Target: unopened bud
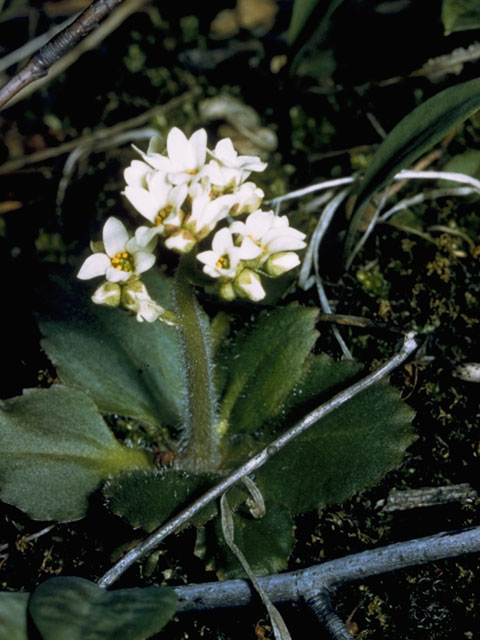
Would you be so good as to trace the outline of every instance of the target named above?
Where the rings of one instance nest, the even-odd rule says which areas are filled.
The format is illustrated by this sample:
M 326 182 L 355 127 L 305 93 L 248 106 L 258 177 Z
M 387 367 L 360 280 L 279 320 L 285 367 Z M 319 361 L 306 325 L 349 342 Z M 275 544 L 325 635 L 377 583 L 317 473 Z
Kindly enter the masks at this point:
M 298 256 L 295 252 L 290 251 L 288 252 L 281 252 L 271 255 L 266 262 L 264 266 L 266 272 L 273 277 L 277 277 L 282 275 L 286 272 L 296 267 L 300 264 L 300 260 Z
M 184 254 L 190 252 L 196 244 L 195 238 L 186 230 L 181 230 L 171 235 L 165 242 L 165 245 L 168 249 L 173 250 L 179 253 Z
M 91 298 L 95 304 L 104 305 L 114 307 L 118 306 L 120 304 L 121 296 L 121 290 L 120 286 L 116 283 L 111 282 L 107 281 L 97 288 Z
M 260 277 L 250 269 L 247 268 L 242 270 L 238 277 L 234 281 L 234 288 L 238 295 L 242 297 L 247 298 L 255 302 L 261 300 L 265 297 L 266 293 L 261 283 Z

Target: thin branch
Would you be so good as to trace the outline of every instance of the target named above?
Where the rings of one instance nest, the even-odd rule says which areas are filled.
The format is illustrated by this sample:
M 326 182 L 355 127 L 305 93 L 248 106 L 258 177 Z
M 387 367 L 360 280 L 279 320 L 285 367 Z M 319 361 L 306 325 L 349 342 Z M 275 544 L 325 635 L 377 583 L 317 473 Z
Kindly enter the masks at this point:
M 96 46 L 127 17 L 142 6 L 146 0 L 95 0 L 80 16 L 33 55 L 25 67 L 12 77 L 0 91 L 0 108 L 17 96 L 10 104 L 27 95 L 30 89 L 35 90 L 40 84 L 42 79 L 50 73 L 49 77 L 53 77 L 67 68 L 85 51 Z M 91 33 L 102 19 L 108 16 L 101 28 Z M 112 11 L 124 2 L 125 6 Z
M 195 97 L 200 93 L 200 89 L 194 88 L 172 99 L 168 102 L 162 105 L 158 105 L 128 120 L 116 124 L 110 127 L 100 128 L 92 133 L 74 139 L 57 146 L 36 152 L 7 162 L 0 166 L 0 175 L 11 173 L 29 165 L 38 163 L 70 152 L 80 146 L 85 147 L 92 147 L 94 151 L 99 143 L 109 141 L 127 130 L 132 130 L 139 127 L 159 114 L 165 114 L 181 105 L 186 101 Z
M 324 587 L 318 593 L 307 600 L 307 604 L 320 622 L 328 631 L 334 640 L 351 640 L 352 636 L 348 631 L 345 625 L 336 612 L 332 604 L 332 593 L 329 589 Z
M 381 367 L 337 395 L 311 412 L 299 422 L 276 439 L 247 462 L 230 474 L 180 513 L 158 529 L 145 540 L 132 549 L 103 576 L 98 582 L 99 586 L 106 587 L 113 583 L 134 563 L 156 547 L 168 536 L 176 531 L 213 500 L 218 498 L 245 476 L 250 474 L 260 467 L 276 453 L 294 439 L 306 431 L 324 417 L 390 373 L 407 359 L 418 346 L 413 331 L 406 335 L 402 348 L 388 361 Z
M 336 559 L 298 571 L 262 577 L 257 580 L 274 603 L 297 602 L 313 597 L 323 589 L 335 589 L 344 584 L 392 571 L 454 557 L 480 552 L 480 526 L 458 531 L 443 532 L 427 537 L 397 543 Z M 225 607 L 242 606 L 250 604 L 256 598 L 248 580 L 237 579 L 223 582 L 196 584 L 174 587 L 179 600 L 177 612 L 206 610 Z
M 60 24 L 52 27 L 46 32 L 29 41 L 17 49 L 0 59 L 0 72 L 4 71 L 13 65 L 21 62 L 33 54 L 49 41 L 57 34 L 67 27 L 72 21 L 72 16 L 70 16 Z M 73 19 L 79 16 L 77 14 Z

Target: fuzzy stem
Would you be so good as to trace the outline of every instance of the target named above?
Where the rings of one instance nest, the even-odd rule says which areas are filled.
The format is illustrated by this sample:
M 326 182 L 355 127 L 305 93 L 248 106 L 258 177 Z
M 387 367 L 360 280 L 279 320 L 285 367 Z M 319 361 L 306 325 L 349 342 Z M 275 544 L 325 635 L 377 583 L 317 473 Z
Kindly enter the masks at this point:
M 191 257 L 182 256 L 175 280 L 175 301 L 176 311 L 179 321 L 178 329 L 183 351 L 187 393 L 185 402 L 184 431 L 181 449 L 176 461 L 179 468 L 197 473 L 215 471 L 218 461 L 219 438 L 215 429 L 217 414 L 217 401 L 214 384 L 214 370 L 210 342 L 208 321 L 195 296 L 194 290 L 189 281 Z

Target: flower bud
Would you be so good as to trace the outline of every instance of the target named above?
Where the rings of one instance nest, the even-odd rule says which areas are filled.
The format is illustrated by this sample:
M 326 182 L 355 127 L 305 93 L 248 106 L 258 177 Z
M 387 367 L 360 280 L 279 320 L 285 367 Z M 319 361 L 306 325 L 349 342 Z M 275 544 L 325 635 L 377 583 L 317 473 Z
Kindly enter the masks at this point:
M 128 284 L 123 288 L 121 301 L 124 308 L 135 313 L 137 321 L 141 322 L 145 321 L 150 322 L 154 322 L 162 316 L 165 312 L 164 308 L 159 305 L 152 300 L 145 286 L 141 281 L 137 280 Z
M 265 271 L 271 276 L 276 277 L 283 275 L 286 272 L 296 267 L 301 263 L 297 253 L 288 251 L 290 252 L 279 252 L 274 254 L 269 257 L 264 266 Z
M 121 290 L 120 286 L 116 283 L 111 282 L 107 281 L 97 288 L 91 298 L 95 304 L 104 305 L 114 307 L 118 306 L 120 304 L 121 294 Z
M 260 277 L 250 269 L 247 268 L 242 270 L 238 277 L 234 280 L 233 285 L 235 290 L 239 296 L 250 299 L 255 302 L 261 300 L 265 297 L 266 293 L 262 286 Z
M 180 230 L 173 234 L 165 241 L 165 245 L 168 249 L 173 250 L 179 253 L 183 254 L 188 253 L 192 250 L 196 243 L 196 241 L 189 231 L 185 230 Z
M 231 282 L 225 282 L 227 283 L 220 284 L 218 288 L 218 292 L 221 298 L 228 301 L 232 301 L 237 297 L 234 289 Z

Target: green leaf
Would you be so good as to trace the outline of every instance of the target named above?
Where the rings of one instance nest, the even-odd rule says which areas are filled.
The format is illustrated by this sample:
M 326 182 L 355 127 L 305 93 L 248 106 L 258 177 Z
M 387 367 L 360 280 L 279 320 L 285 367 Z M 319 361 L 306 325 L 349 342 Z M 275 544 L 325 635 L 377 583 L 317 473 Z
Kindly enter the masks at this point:
M 353 245 L 354 239 L 371 197 L 385 186 L 394 175 L 402 169 L 409 166 L 453 129 L 475 113 L 480 107 L 480 80 L 477 79 L 446 89 L 426 101 L 416 108 L 398 123 L 381 144 L 374 157 L 357 191 L 357 208 L 350 225 L 348 232 L 345 251 L 348 256 Z
M 122 475 L 107 482 L 103 490 L 110 509 L 115 513 L 122 516 L 134 527 L 141 527 L 149 532 L 156 528 L 170 517 L 192 502 L 215 484 L 218 478 L 211 475 L 192 475 L 176 470 L 168 470 L 152 472 L 134 471 Z M 217 514 L 216 504 L 212 502 L 190 523 L 198 526 Z
M 444 27 L 444 32 L 446 36 L 457 31 L 476 29 L 480 27 L 480 7 L 477 0 L 443 0 L 441 16 Z
M 480 150 L 468 149 L 462 153 L 454 156 L 442 167 L 442 171 L 462 173 L 466 174 L 478 179 L 480 178 Z M 461 186 L 460 184 L 449 180 L 442 180 L 444 179 L 438 181 L 439 187 L 446 188 L 457 187 Z
M 180 351 L 176 329 L 159 322 L 151 324 L 137 322 L 135 317 L 118 308 L 111 309 L 96 305 L 89 299 L 94 290 L 91 283 L 85 284 L 75 280 L 75 276 L 71 274 L 64 279 L 53 278 L 42 297 L 43 308 L 38 322 L 43 335 L 42 346 L 54 364 L 61 380 L 67 385 L 83 390 L 91 396 L 101 411 L 135 418 L 155 425 L 164 424 L 178 424 L 183 412 L 184 393 Z M 153 299 L 169 308 L 169 282 L 157 273 L 151 273 L 144 279 Z
M 287 36 L 287 42 L 290 47 L 294 44 L 307 24 L 317 6 L 326 4 L 318 0 L 295 0 L 293 7 L 292 15 Z M 344 0 L 331 0 L 328 6 L 325 10 L 323 18 L 318 26 L 324 26 L 322 23 L 328 20 L 335 10 Z M 318 24 L 318 20 L 314 22 Z
M 235 543 L 244 554 L 254 574 L 259 576 L 277 573 L 287 567 L 287 562 L 295 544 L 294 527 L 292 517 L 289 510 L 283 505 L 273 502 L 268 502 L 266 514 L 262 518 L 254 519 L 244 507 L 239 513 L 233 513 L 234 525 L 234 537 Z M 215 564 L 217 576 L 222 580 L 246 577 L 245 573 L 239 562 L 230 550 L 224 540 L 219 517 L 215 522 L 216 535 L 215 556 Z
M 28 640 L 27 625 L 27 605 L 30 594 L 21 592 L 0 592 L 0 638 L 7 640 Z
M 56 577 L 48 580 L 39 586 L 30 598 L 29 611 L 44 640 L 144 640 L 156 633 L 169 621 L 175 612 L 177 599 L 174 591 L 165 587 L 154 587 L 127 589 L 108 591 L 85 579 L 70 577 Z
M 319 0 L 295 0 L 293 7 L 292 14 L 287 37 L 287 42 L 290 47 L 294 43 L 310 16 L 315 7 L 319 2 Z
M 281 404 L 287 395 L 303 374 L 305 361 L 315 342 L 318 334 L 314 327 L 317 314 L 315 309 L 290 306 L 261 314 L 252 329 L 236 337 L 228 352 L 224 354 L 221 365 L 227 369 L 226 389 L 221 406 L 221 421 L 229 422 L 229 434 L 241 432 L 246 433 L 253 433 L 267 420 L 278 413 Z
M 114 475 L 136 467 L 151 468 L 149 457 L 145 452 L 125 447 L 116 440 L 100 416 L 93 402 L 82 393 L 62 386 L 54 386 L 48 389 L 35 389 L 27 391 L 23 396 L 12 398 L 3 403 L 0 414 L 0 499 L 21 509 L 34 519 L 65 521 L 75 520 L 84 516 L 88 505 L 88 496 L 110 475 Z
M 298 407 L 303 407 L 303 416 L 307 405 L 311 410 L 327 399 L 345 386 L 345 381 L 350 380 L 362 370 L 362 365 L 353 359 L 336 361 L 326 354 L 310 356 L 306 362 L 308 367 L 299 382 L 292 390 L 285 400 L 281 409 L 284 423 L 292 411 Z
M 356 491 L 363 489 L 379 481 L 383 475 L 401 462 L 405 450 L 415 439 L 410 424 L 413 414 L 412 410 L 401 401 L 399 392 L 385 382 L 381 382 L 361 393 L 319 422 L 269 460 L 256 474 L 258 486 L 267 501 L 278 501 L 288 506 L 294 514 L 308 511 L 325 505 L 343 502 Z

